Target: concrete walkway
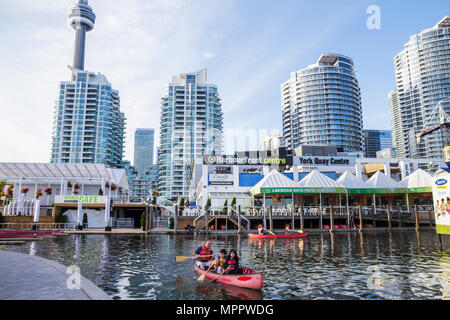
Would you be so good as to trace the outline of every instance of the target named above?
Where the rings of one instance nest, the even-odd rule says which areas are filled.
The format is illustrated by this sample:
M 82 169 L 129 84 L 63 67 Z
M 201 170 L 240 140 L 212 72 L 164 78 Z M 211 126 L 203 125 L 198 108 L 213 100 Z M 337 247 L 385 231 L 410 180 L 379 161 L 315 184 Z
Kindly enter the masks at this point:
M 67 267 L 55 262 L 37 256 L 33 256 L 0 250 L 0 300 L 110 300 L 111 298 L 102 290 L 80 274 L 80 289 L 69 289 L 67 283 L 68 277 L 75 277 L 69 273 L 66 273 Z

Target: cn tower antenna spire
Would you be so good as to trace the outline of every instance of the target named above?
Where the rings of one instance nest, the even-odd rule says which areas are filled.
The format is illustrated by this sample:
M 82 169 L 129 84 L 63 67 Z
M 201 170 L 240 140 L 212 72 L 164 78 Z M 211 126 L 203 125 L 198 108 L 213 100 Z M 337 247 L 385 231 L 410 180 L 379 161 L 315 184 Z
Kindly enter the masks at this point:
M 91 31 L 94 27 L 95 19 L 96 17 L 92 9 L 88 4 L 88 0 L 79 0 L 78 3 L 73 5 L 69 10 L 69 15 L 68 22 L 69 26 L 73 28 L 76 32 L 74 54 L 73 67 L 77 69 L 84 70 L 85 42 L 86 32 Z

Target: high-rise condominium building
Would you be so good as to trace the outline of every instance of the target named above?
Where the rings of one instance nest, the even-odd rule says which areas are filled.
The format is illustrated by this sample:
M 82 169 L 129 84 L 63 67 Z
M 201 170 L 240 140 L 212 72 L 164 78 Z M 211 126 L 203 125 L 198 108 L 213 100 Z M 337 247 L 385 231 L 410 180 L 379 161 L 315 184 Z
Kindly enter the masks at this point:
M 282 137 L 279 135 L 269 135 L 271 136 L 266 136 L 261 139 L 260 144 L 260 150 L 273 150 L 282 147 Z
M 181 196 L 187 196 L 190 176 L 190 169 L 194 159 L 201 158 L 205 155 L 217 155 L 222 153 L 223 147 L 223 115 L 217 85 L 207 83 L 207 69 L 196 72 L 186 73 L 173 77 L 172 81 L 166 85 L 161 101 L 160 146 L 158 164 L 159 175 L 158 188 L 161 196 L 171 199 L 176 199 Z
M 139 173 L 145 173 L 153 165 L 154 143 L 154 129 L 137 128 L 135 132 L 134 141 L 134 166 Z
M 322 54 L 316 63 L 304 69 L 291 73 L 291 78 L 281 85 L 281 101 L 284 145 L 294 150 L 301 145 L 334 145 L 346 152 L 363 151 L 363 138 L 362 131 L 363 125 L 359 83 L 355 76 L 352 58 L 337 54 Z
M 78 0 L 80 1 L 69 9 L 69 23 L 76 31 L 75 47 L 73 67 L 70 67 L 72 77 L 71 81 L 61 81 L 58 90 L 58 97 L 55 108 L 52 140 L 51 163 L 98 163 L 113 167 L 119 166 L 122 160 L 124 144 L 125 116 L 120 110 L 120 103 L 119 92 L 113 89 L 104 75 L 84 70 L 85 40 L 85 33 L 93 29 L 95 20 L 95 15 L 86 0 Z
M 411 36 L 409 41 L 405 44 L 403 49 L 394 59 L 394 63 L 396 82 L 396 89 L 389 94 L 391 125 L 393 132 L 393 142 L 399 158 L 409 157 L 416 158 L 442 158 L 443 143 L 440 130 L 424 137 L 419 144 L 416 140 L 416 134 L 422 130 L 434 107 L 441 101 L 450 97 L 450 16 L 446 16 L 433 27 Z M 441 104 L 445 112 L 450 115 L 450 101 Z M 439 124 L 439 112 L 431 118 L 433 124 Z
M 392 149 L 392 135 L 390 130 L 363 130 L 364 138 L 364 146 L 365 144 L 364 153 L 365 158 L 377 158 L 377 152 L 381 150 L 388 149 Z

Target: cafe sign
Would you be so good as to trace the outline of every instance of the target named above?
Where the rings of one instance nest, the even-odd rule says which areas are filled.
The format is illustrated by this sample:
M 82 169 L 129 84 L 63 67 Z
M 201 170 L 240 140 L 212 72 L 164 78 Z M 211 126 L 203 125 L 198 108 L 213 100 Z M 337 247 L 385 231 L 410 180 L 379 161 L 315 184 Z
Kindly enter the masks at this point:
M 100 196 L 96 195 L 92 196 L 76 195 L 68 195 L 64 196 L 55 196 L 55 203 L 78 203 L 79 199 L 81 199 L 82 204 L 106 204 L 107 198 L 106 196 Z

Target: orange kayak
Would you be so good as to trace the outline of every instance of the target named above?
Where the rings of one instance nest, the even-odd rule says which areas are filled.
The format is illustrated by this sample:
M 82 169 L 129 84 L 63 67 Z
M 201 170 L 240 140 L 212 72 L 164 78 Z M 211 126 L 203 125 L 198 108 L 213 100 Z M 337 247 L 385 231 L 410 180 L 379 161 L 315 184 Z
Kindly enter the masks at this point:
M 252 289 L 261 290 L 263 283 L 263 275 L 262 271 L 257 271 L 242 267 L 243 271 L 243 274 L 224 274 L 219 278 L 215 281 L 226 284 L 244 288 L 248 288 Z M 208 272 L 205 277 L 212 280 L 217 278 L 219 274 L 212 272 Z M 198 274 L 203 275 L 206 271 L 203 270 L 194 265 L 194 269 Z
M 284 234 L 267 235 L 251 234 L 249 234 L 249 236 L 250 240 L 267 239 L 286 239 L 303 238 L 307 236 L 309 234 L 306 232 L 302 233 Z

